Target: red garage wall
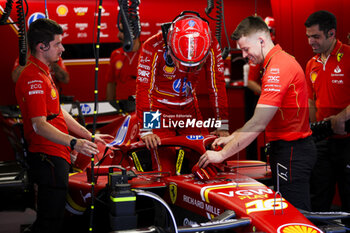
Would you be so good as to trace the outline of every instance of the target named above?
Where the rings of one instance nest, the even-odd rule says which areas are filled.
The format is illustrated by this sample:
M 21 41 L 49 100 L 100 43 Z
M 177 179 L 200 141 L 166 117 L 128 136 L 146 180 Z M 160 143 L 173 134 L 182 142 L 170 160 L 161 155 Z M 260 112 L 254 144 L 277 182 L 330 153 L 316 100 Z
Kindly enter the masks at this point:
M 319 10 L 327 10 L 333 13 L 337 18 L 337 38 L 341 40 L 344 43 L 348 43 L 347 36 L 350 31 L 349 16 L 350 4 L 350 0 L 335 0 L 331 1 L 327 0 L 271 0 L 272 11 L 276 21 L 276 36 L 277 40 L 285 50 L 295 56 L 304 69 L 307 62 L 313 55 L 313 53 L 310 46 L 308 45 L 304 23 L 310 14 Z

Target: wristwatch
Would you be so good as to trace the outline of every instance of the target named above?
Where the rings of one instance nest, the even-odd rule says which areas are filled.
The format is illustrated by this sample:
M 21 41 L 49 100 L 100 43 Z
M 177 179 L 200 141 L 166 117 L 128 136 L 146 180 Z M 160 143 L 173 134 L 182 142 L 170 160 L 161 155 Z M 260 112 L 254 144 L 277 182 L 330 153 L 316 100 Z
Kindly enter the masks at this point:
M 70 146 L 71 150 L 74 150 L 74 148 L 77 142 L 77 139 L 73 138 L 70 142 Z

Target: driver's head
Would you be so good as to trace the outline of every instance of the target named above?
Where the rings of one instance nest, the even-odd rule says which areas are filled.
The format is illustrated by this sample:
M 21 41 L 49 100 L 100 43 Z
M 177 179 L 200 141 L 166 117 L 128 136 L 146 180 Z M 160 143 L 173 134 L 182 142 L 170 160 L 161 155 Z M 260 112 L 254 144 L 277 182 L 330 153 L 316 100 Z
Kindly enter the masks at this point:
M 210 31 L 208 23 L 199 17 L 195 15 L 183 15 L 173 21 L 168 34 L 167 41 L 169 53 L 177 68 L 182 72 L 194 72 L 200 70 L 204 63 L 209 53 L 211 42 L 211 38 Z

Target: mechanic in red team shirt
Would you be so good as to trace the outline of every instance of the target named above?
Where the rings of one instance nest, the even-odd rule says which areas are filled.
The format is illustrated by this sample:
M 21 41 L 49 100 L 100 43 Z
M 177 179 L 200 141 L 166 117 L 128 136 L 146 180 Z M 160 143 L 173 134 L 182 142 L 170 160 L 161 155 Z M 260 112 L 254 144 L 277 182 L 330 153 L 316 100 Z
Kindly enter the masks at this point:
M 218 135 L 228 135 L 228 121 L 227 100 L 224 76 L 224 65 L 219 44 L 215 38 L 211 34 L 208 23 L 195 12 L 184 12 L 176 17 L 170 25 L 166 35 L 161 32 L 151 37 L 143 44 L 139 59 L 137 83 L 136 102 L 137 115 L 140 126 L 140 134 L 141 138 L 146 144 L 148 148 L 156 148 L 160 143 L 160 138 L 178 135 L 201 135 L 208 134 L 208 130 L 203 127 L 187 127 L 175 126 L 155 128 L 149 128 L 144 121 L 144 114 L 151 111 L 155 112 L 154 118 L 160 117 L 167 123 L 185 121 L 188 119 L 202 120 L 196 95 L 196 88 L 199 78 L 201 69 L 204 69 L 207 76 L 209 97 L 214 110 L 214 115 L 216 120 L 221 120 L 221 124 L 214 133 Z
M 256 16 L 249 16 L 238 25 L 232 36 L 237 42 L 242 50 L 243 57 L 248 57 L 250 61 L 256 64 L 263 63 L 264 73 L 262 80 L 262 91 L 253 116 L 244 126 L 227 137 L 222 137 L 215 140 L 213 144 L 213 148 L 220 145 L 225 145 L 221 151 L 213 151 L 209 150 L 200 157 L 199 167 L 205 167 L 210 163 L 219 163 L 230 157 L 246 147 L 264 130 L 267 138 L 271 145 L 270 164 L 276 189 L 277 177 L 279 181 L 279 190 L 285 199 L 292 203 L 295 207 L 306 210 L 310 210 L 309 180 L 312 169 L 316 159 L 316 151 L 309 125 L 309 118 L 307 94 L 307 86 L 304 73 L 297 61 L 290 55 L 283 51 L 280 45 L 274 45 L 267 26 L 261 18 Z M 277 163 L 283 166 L 279 166 L 279 174 L 277 174 Z
M 65 84 L 69 83 L 70 79 L 69 74 L 64 63 L 62 58 L 60 57 L 58 61 L 57 62 L 53 62 L 49 67 L 50 69 L 50 73 L 53 78 L 55 84 L 58 88 L 60 85 L 60 83 L 64 83 Z M 26 66 L 21 66 L 19 63 L 19 59 L 18 57 L 15 61 L 13 69 L 12 74 L 11 74 L 13 82 L 17 82 L 18 79 L 20 74 L 24 68 Z
M 122 47 L 113 51 L 110 57 L 110 63 L 108 67 L 107 74 L 106 76 L 107 80 L 106 99 L 110 101 L 115 100 L 126 100 L 130 96 L 135 95 L 136 89 L 136 80 L 137 74 L 138 56 L 139 58 L 141 44 L 140 39 L 140 35 L 135 35 L 135 39 L 133 41 L 133 47 L 131 52 L 125 52 Z M 122 44 L 124 40 L 124 34 L 121 30 L 122 26 L 120 23 L 119 27 L 120 29 L 117 36 Z
M 345 133 L 345 121 L 350 119 L 350 46 L 343 43 L 336 39 L 336 17 L 331 13 L 327 11 L 317 11 L 309 16 L 305 23 L 308 41 L 313 50 L 317 54 L 307 63 L 306 70 L 306 77 L 308 82 L 309 92 L 310 118 L 312 122 L 326 120 L 330 120 L 335 135 L 316 144 L 317 150 L 317 161 L 312 174 L 311 185 L 311 198 L 313 211 L 330 211 L 337 184 L 339 189 L 343 210 L 350 212 L 350 134 Z
M 23 119 L 24 135 L 27 142 L 29 151 L 28 155 L 29 173 L 30 180 L 37 185 L 38 189 L 37 198 L 37 217 L 33 227 L 32 232 L 46 233 L 61 232 L 61 227 L 64 215 L 65 204 L 68 185 L 68 176 L 71 162 L 69 153 L 73 150 L 90 156 L 99 152 L 96 144 L 90 141 L 92 137 L 91 133 L 71 117 L 65 110 L 60 107 L 58 96 L 58 92 L 50 74 L 49 65 L 59 60 L 59 58 L 64 50 L 62 43 L 62 37 L 63 29 L 55 22 L 48 19 L 39 19 L 30 24 L 28 32 L 28 41 L 31 53 L 26 66 L 21 73 L 16 83 L 16 96 L 21 112 Z M 104 138 L 114 138 L 108 135 L 96 135 L 95 142 L 105 143 Z M 79 136 L 86 139 L 79 139 L 69 135 L 68 130 Z
M 261 79 L 263 71 L 263 67 L 262 64 L 255 64 L 250 61 L 248 63 L 249 66 L 248 71 L 248 82 L 247 86 L 250 90 L 254 92 L 254 94 L 259 96 L 261 93 Z M 275 40 L 275 21 L 273 17 L 267 16 L 264 20 L 269 29 L 271 38 L 274 43 Z

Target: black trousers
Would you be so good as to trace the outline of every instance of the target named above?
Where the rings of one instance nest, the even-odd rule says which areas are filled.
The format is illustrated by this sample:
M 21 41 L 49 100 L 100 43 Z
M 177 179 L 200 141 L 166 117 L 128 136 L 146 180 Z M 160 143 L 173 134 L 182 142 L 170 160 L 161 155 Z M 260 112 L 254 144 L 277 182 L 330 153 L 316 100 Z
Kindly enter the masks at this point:
M 270 158 L 270 163 L 272 174 L 274 181 L 275 190 L 278 189 L 277 184 L 279 181 L 279 190 L 283 197 L 284 198 L 297 208 L 305 210 L 311 210 L 310 197 L 310 180 L 311 172 L 316 160 L 316 148 L 314 142 L 310 136 L 306 138 L 293 141 L 284 141 L 282 140 L 270 142 L 271 147 Z M 280 164 L 278 168 L 279 176 L 277 174 L 277 165 Z
M 338 185 L 339 193 L 341 200 L 342 210 L 345 211 L 350 212 L 350 137 L 345 138 L 335 139 L 332 138 L 321 141 L 316 144 L 317 150 L 317 161 L 313 170 L 311 180 L 311 193 L 312 211 L 330 211 L 336 188 L 336 184 Z
M 29 177 L 32 183 L 38 184 L 37 205 L 37 215 L 36 220 L 33 225 L 33 232 L 38 233 L 52 233 L 61 232 L 63 222 L 68 184 L 68 179 L 70 164 L 62 158 L 41 153 L 29 153 L 28 157 L 29 173 Z

